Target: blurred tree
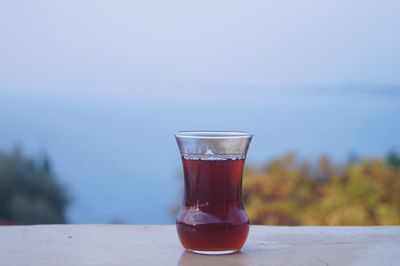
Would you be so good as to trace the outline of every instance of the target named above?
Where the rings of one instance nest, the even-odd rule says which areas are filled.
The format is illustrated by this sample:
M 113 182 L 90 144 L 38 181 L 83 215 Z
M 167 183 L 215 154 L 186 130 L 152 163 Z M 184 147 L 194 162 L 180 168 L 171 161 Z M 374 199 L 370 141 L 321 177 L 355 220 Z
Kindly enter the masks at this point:
M 375 225 L 400 224 L 400 178 L 399 155 L 395 153 L 389 153 L 387 161 L 376 159 L 368 159 L 353 161 L 349 160 L 345 165 L 341 166 L 334 165 L 327 156 L 322 156 L 317 164 L 300 163 L 293 154 L 272 161 L 264 168 L 249 167 L 245 172 L 243 192 L 245 206 L 253 224 L 307 225 Z
M 14 150 L 8 153 L 0 150 L 0 224 L 39 224 L 62 223 L 66 223 L 65 211 L 69 201 L 68 197 L 63 186 L 57 180 L 52 170 L 51 164 L 46 155 L 41 159 L 35 159 L 24 156 L 19 148 L 15 148 Z
M 390 151 L 388 155 L 386 161 L 387 159 L 387 163 L 391 166 L 396 167 L 400 167 L 400 155 L 394 151 Z

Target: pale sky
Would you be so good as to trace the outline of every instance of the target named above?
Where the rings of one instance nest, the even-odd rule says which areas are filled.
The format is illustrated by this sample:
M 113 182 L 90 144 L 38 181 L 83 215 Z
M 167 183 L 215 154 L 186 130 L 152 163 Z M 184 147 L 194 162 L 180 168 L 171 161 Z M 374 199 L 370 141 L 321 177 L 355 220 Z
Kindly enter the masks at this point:
M 213 93 L 215 97 L 226 96 L 228 92 L 252 93 L 256 97 L 267 91 L 309 89 L 365 87 L 376 89 L 381 87 L 400 88 L 400 2 L 396 0 L 390 1 L 343 0 L 335 1 L 234 1 L 230 0 L 212 1 L 49 1 L 2 1 L 0 6 L 0 90 L 6 93 L 26 93 L 82 96 L 101 95 L 107 97 L 114 95 L 133 97 L 142 100 L 158 97 L 165 99 L 185 98 L 189 94 Z

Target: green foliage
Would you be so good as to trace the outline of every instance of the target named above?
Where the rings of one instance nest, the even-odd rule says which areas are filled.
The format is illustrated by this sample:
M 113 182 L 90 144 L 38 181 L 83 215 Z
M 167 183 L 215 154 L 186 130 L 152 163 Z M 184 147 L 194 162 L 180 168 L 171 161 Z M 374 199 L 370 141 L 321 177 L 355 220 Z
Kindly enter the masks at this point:
M 20 150 L 17 148 L 8 153 L 0 150 L 0 223 L 23 224 L 37 224 L 66 223 L 65 211 L 69 201 L 67 195 L 63 186 L 59 184 L 55 176 L 52 172 L 51 164 L 46 157 L 40 160 L 37 160 L 24 156 Z
M 389 153 L 387 157 L 387 163 L 392 166 L 395 167 L 400 167 L 400 155 L 397 153 L 393 151 L 389 152 Z
M 322 156 L 317 164 L 300 163 L 292 153 L 269 163 L 262 170 L 251 166 L 245 171 L 243 192 L 246 209 L 253 224 L 290 225 L 377 225 L 400 224 L 400 178 L 399 155 L 391 153 L 388 157 L 386 162 L 379 159 L 366 159 L 359 161 L 351 161 L 341 166 L 333 164 L 327 156 Z

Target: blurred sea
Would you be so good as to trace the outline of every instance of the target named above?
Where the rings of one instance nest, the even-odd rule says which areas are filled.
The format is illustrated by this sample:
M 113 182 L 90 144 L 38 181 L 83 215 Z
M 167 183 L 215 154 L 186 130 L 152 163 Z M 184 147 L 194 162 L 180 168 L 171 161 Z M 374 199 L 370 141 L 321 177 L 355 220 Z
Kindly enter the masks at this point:
M 57 174 L 67 186 L 73 199 L 68 215 L 71 223 L 107 223 L 115 221 L 126 223 L 171 223 L 175 220 L 170 214 L 171 207 L 181 199 L 182 180 L 180 158 L 173 134 L 177 130 L 200 129 L 232 129 L 249 131 L 255 134 L 248 156 L 247 163 L 262 164 L 270 159 L 290 151 L 296 152 L 303 159 L 314 159 L 324 152 L 339 161 L 345 160 L 349 154 L 364 156 L 383 156 L 391 149 L 400 149 L 400 97 L 399 93 L 349 92 L 301 92 L 294 94 L 266 95 L 255 100 L 229 101 L 202 100 L 152 101 L 145 102 L 123 99 L 98 100 L 95 96 L 91 98 L 31 97 L 15 94 L 2 94 L 0 101 L 0 149 L 10 149 L 18 143 L 28 154 L 35 155 L 47 153 L 54 164 Z

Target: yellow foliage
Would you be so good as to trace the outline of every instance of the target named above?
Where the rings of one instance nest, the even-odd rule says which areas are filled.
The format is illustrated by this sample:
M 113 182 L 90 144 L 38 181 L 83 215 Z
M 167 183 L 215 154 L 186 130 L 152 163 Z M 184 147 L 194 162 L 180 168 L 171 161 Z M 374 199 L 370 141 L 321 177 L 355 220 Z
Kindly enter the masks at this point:
M 317 164 L 300 163 L 292 153 L 277 160 L 270 162 L 266 167 L 261 169 L 253 167 L 246 169 L 243 181 L 243 192 L 245 207 L 253 224 L 285 225 L 388 225 L 400 224 L 400 167 L 396 165 L 391 165 L 380 159 L 366 159 L 359 162 L 350 162 L 342 166 L 334 165 L 327 156 L 322 156 Z

